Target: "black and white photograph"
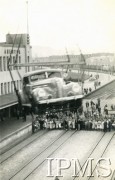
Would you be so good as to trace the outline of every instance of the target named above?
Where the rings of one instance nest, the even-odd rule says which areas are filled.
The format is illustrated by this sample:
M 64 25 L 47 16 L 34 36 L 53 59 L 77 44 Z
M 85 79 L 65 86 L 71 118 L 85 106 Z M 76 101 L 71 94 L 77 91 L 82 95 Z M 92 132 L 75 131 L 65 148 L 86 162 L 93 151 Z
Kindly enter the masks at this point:
M 115 180 L 115 0 L 0 0 L 0 180 Z

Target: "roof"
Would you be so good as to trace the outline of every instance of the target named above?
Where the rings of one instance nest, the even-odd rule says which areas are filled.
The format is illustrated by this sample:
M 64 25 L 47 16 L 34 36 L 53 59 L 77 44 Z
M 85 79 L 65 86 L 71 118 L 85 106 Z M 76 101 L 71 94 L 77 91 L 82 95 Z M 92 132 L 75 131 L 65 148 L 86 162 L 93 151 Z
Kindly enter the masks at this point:
M 3 109 L 9 107 L 18 103 L 17 99 L 16 94 L 12 94 L 14 93 L 0 96 L 0 109 Z
M 92 99 L 96 98 L 105 99 L 107 100 L 110 99 L 108 100 L 113 99 L 115 98 L 115 80 L 113 80 L 113 81 L 105 85 L 100 88 L 85 96 L 84 99 Z
M 25 73 L 24 77 L 26 77 L 30 75 L 37 74 L 35 73 L 48 72 L 62 72 L 62 70 L 58 69 L 39 69 L 41 70 L 30 71 L 32 72 Z

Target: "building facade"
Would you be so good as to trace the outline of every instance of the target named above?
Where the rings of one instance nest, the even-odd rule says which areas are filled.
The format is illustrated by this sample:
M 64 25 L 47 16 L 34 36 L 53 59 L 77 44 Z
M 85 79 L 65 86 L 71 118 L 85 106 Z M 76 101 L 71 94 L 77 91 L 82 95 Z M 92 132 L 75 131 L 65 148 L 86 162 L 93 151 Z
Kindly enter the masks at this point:
M 79 64 L 83 64 L 82 63 L 81 53 L 80 55 L 75 55 L 70 54 L 66 55 L 61 55 L 45 57 L 38 57 L 34 58 L 33 62 L 44 63 L 52 62 L 53 63 L 58 62 L 58 63 L 62 62 L 60 63 L 66 62 L 75 63 L 79 65 Z M 104 65 L 106 64 L 107 65 L 111 63 L 114 64 L 115 62 L 115 55 L 112 53 L 94 53 L 92 54 L 84 54 L 83 56 L 86 61 L 86 64 L 93 65 L 102 63 L 100 64 Z M 68 58 L 69 55 L 69 60 Z
M 31 71 L 33 69 L 30 67 L 18 67 L 10 66 L 10 69 L 12 74 L 13 80 L 11 77 L 10 73 L 8 69 L 8 61 L 10 61 L 10 64 L 14 64 L 15 63 L 19 64 L 24 63 L 31 63 L 32 61 L 32 48 L 30 45 L 29 39 L 29 35 L 27 34 L 7 34 L 6 37 L 6 42 L 1 42 L 0 45 L 0 121 L 3 121 L 5 118 L 16 117 L 18 108 L 18 100 L 16 96 L 16 94 L 14 90 L 14 86 L 13 82 L 14 80 L 17 89 L 20 90 L 22 86 L 22 82 L 21 77 L 27 72 Z
M 13 34 L 7 34 L 6 37 L 6 42 L 0 43 L 0 96 L 3 95 L 9 94 L 14 92 L 14 87 L 12 79 L 8 70 L 7 64 L 10 58 L 10 62 L 11 64 L 15 63 L 15 61 L 19 64 L 24 63 L 28 63 L 32 62 L 32 47 L 30 46 L 29 39 L 29 35 L 27 34 L 17 34 L 19 35 Z M 21 87 L 21 80 L 17 72 L 17 69 L 22 77 L 23 76 L 25 72 L 29 72 L 31 69 L 31 67 L 17 67 L 11 66 L 11 71 L 16 85 L 17 89 L 20 89 Z M 17 49 L 18 51 L 18 57 L 17 54 Z M 12 54 L 11 52 L 12 50 Z M 9 57 L 11 56 L 11 58 Z
M 56 62 L 61 63 L 65 62 L 63 63 L 69 62 L 79 64 L 81 64 L 80 60 L 81 60 L 79 55 L 68 55 L 69 56 L 69 60 L 67 56 L 67 55 L 56 55 L 58 56 L 54 55 L 56 56 L 42 57 L 36 57 L 34 60 L 34 62 L 43 63 L 49 63 L 50 62 L 55 63 Z

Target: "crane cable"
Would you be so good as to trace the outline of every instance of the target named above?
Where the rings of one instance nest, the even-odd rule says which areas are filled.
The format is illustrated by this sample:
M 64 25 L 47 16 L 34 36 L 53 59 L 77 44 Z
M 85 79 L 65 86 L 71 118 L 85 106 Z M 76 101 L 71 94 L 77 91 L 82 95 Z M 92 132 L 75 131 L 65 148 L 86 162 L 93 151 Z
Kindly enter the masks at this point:
M 17 64 L 19 51 L 20 49 L 21 42 L 22 38 L 22 33 L 21 35 L 18 47 L 16 55 L 16 58 L 14 63 L 14 67 L 16 67 L 17 72 L 20 79 L 22 80 L 22 78 L 18 70 Z
M 16 34 L 14 39 L 12 47 L 9 58 L 7 62 L 7 67 L 11 77 L 14 87 L 15 92 L 18 99 L 19 104 L 21 105 L 21 100 L 19 95 L 18 90 L 16 86 L 16 84 L 13 77 L 10 66 L 12 56 L 13 50 L 15 43 L 17 35 L 18 34 Z
M 66 54 L 68 61 L 70 64 L 70 58 L 68 53 L 67 48 L 65 48 L 66 52 Z M 68 72 L 69 68 L 69 64 L 68 65 L 66 70 L 66 74 Z

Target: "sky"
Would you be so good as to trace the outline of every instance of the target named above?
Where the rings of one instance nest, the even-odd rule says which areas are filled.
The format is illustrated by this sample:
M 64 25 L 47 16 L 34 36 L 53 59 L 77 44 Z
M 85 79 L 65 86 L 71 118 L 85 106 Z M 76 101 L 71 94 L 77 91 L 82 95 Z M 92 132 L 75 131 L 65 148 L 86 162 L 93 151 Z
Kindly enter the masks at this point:
M 115 0 L 28 0 L 28 22 L 29 26 L 28 31 L 30 35 L 31 46 L 37 46 L 50 47 L 56 49 L 62 49 L 67 47 L 75 52 L 80 47 L 83 52 L 87 53 L 92 52 L 90 53 L 99 52 L 115 52 Z M 5 41 L 5 35 L 8 33 L 27 33 L 27 0 L 0 0 L 0 42 Z

